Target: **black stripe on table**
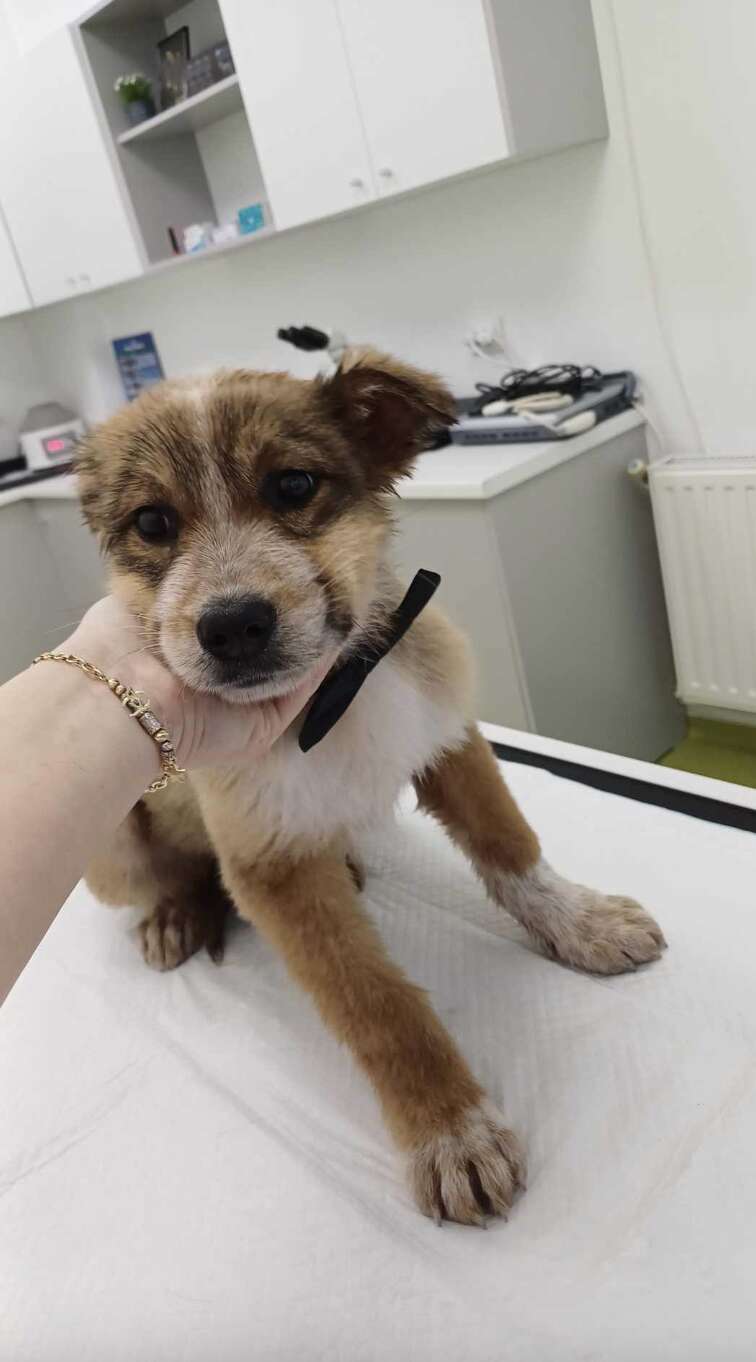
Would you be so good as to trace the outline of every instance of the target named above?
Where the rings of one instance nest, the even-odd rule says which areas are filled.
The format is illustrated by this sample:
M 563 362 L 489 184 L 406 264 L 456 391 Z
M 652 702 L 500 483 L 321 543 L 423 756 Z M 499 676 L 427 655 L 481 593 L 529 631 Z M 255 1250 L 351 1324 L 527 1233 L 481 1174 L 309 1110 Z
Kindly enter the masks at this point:
M 660 785 L 631 776 L 623 775 L 568 760 L 492 741 L 490 746 L 501 760 L 542 768 L 557 776 L 580 783 L 605 792 L 682 813 L 702 820 L 756 833 L 756 811 L 706 796 Z

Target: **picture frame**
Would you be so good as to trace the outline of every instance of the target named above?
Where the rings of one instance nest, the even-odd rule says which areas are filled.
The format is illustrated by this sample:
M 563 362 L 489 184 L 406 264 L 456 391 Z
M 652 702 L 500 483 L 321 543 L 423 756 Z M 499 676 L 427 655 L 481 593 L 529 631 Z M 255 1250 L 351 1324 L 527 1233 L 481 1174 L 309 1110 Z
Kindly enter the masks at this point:
M 160 107 L 162 111 L 172 108 L 187 98 L 188 89 L 187 74 L 190 57 L 190 39 L 188 26 L 182 26 L 157 44 L 159 56 L 160 96 Z

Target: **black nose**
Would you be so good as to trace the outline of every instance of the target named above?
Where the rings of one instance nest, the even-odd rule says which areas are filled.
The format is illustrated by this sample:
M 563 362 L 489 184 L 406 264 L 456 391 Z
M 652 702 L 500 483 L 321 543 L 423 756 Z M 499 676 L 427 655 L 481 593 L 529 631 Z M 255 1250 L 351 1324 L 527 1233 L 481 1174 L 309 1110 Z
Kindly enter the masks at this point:
M 241 661 L 256 658 L 264 651 L 274 631 L 276 623 L 276 610 L 272 603 L 259 596 L 216 603 L 206 609 L 198 620 L 196 632 L 203 649 L 214 657 L 226 661 Z

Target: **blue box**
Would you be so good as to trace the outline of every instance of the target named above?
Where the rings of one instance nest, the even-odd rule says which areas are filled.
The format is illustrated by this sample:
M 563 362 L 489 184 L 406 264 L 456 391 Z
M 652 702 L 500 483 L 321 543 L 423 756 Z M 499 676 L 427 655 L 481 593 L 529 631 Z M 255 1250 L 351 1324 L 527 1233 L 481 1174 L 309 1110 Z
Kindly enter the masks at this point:
M 262 203 L 257 203 L 245 207 L 238 210 L 237 217 L 239 228 L 241 234 L 252 234 L 265 226 L 264 208 Z

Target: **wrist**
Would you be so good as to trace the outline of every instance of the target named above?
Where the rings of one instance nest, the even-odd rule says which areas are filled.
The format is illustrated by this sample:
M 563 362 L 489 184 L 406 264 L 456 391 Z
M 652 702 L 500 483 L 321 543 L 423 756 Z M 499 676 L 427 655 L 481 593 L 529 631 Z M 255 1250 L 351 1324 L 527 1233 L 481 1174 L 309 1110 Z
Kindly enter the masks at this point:
M 128 760 L 133 752 L 135 761 L 128 764 L 149 770 L 149 779 L 144 781 L 141 793 L 151 788 L 154 781 L 171 776 L 182 763 L 180 749 L 184 726 L 181 718 L 183 710 L 180 689 L 174 678 L 156 659 L 142 657 L 109 672 L 94 659 L 91 650 L 83 650 L 75 633 L 59 650 L 39 657 L 38 662 L 55 661 L 58 680 L 54 684 L 75 727 L 90 722 L 91 727 L 100 731 L 104 740 L 114 742 L 118 748 L 118 756 Z M 136 728 L 142 728 L 142 738 L 133 737 Z M 50 672 L 47 666 L 34 670 Z M 124 721 L 130 718 L 135 721 L 129 726 Z M 100 661 L 105 664 L 105 657 L 99 652 Z M 129 751 L 120 751 L 127 743 Z
M 126 635 L 120 620 L 118 629 L 114 631 L 109 617 L 100 617 L 100 606 L 115 604 L 108 600 L 92 608 L 71 636 L 60 648 L 61 652 L 73 654 L 94 665 L 106 675 L 143 696 L 148 707 L 168 734 L 175 751 L 179 766 L 183 765 L 181 750 L 184 744 L 186 726 L 183 687 L 144 641 L 137 631 L 135 621 L 130 620 L 131 632 Z M 158 746 L 145 735 L 145 741 L 150 742 L 159 758 Z
M 109 770 L 116 767 L 121 777 L 121 792 L 133 803 L 160 773 L 160 754 L 156 744 L 145 733 L 137 734 L 138 727 L 127 710 L 103 682 L 71 664 L 45 660 L 7 684 L 18 691 L 15 701 L 20 729 L 32 725 L 43 742 L 48 766 L 62 765 L 68 770 L 73 759 L 77 774 L 101 784 Z

